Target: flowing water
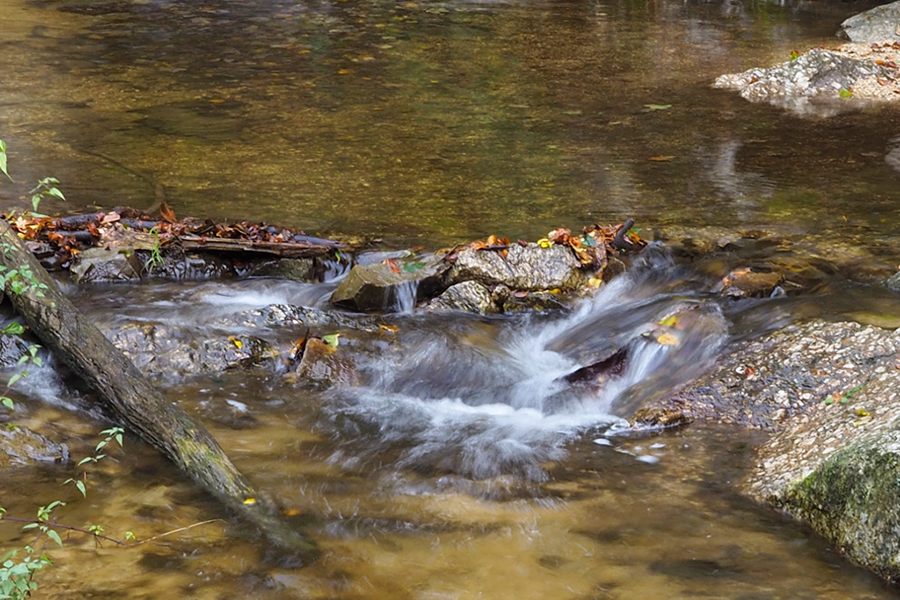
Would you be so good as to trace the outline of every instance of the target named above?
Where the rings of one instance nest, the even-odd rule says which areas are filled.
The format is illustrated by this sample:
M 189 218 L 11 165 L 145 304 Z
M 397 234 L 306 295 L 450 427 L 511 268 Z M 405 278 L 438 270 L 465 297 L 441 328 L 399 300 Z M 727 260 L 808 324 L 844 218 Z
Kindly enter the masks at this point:
M 740 1 L 298 2 L 283 0 L 41 0 L 3 0 L 1 23 L 0 138 L 8 142 L 14 182 L 0 185 L 3 207 L 22 206 L 31 181 L 48 174 L 59 178 L 70 202 L 45 202 L 45 212 L 77 212 L 89 207 L 148 206 L 162 194 L 178 215 L 265 220 L 324 234 L 434 247 L 493 234 L 535 239 L 554 227 L 637 220 L 639 226 L 657 229 L 767 229 L 865 249 L 862 260 L 880 269 L 900 256 L 895 222 L 900 204 L 896 155 L 899 112 L 843 102 L 838 116 L 795 115 L 708 88 L 715 75 L 784 60 L 792 50 L 832 44 L 838 22 L 869 4 Z M 339 352 L 356 363 L 354 383 L 322 390 L 298 385 L 282 367 L 204 377 L 163 376 L 158 383 L 171 399 L 206 423 L 241 469 L 278 500 L 323 549 L 321 561 L 302 569 L 288 569 L 251 533 L 134 437 L 93 472 L 87 499 L 66 506 L 63 521 L 101 522 L 113 536 L 132 530 L 142 540 L 213 518 L 217 520 L 125 550 L 72 537 L 39 580 L 44 597 L 75 598 L 733 598 L 894 598 L 897 592 L 844 561 L 817 536 L 734 493 L 758 438 L 747 431 L 697 426 L 660 435 L 625 434 L 620 416 L 700 373 L 730 343 L 805 315 L 900 314 L 895 298 L 847 285 L 815 297 L 720 304 L 709 293 L 715 277 L 674 266 L 664 254 L 652 254 L 642 266 L 569 311 L 488 318 L 415 312 L 405 294 L 387 328 L 342 327 Z M 322 307 L 335 282 L 313 285 L 257 280 L 69 289 L 78 304 L 106 329 L 134 322 L 169 324 L 198 341 L 236 312 L 277 303 Z M 106 421 L 52 364 L 28 378 L 15 420 L 68 443 L 74 457 L 87 454 Z M 56 498 L 71 464 L 6 472 L 0 503 L 12 513 L 29 514 L 39 500 Z M 626 347 L 623 370 L 598 386 L 577 381 L 572 374 Z M 287 347 L 305 332 L 286 327 L 253 329 L 253 334 Z M 690 323 L 665 345 L 655 327 L 673 313 Z M 0 531 L 7 548 L 31 539 L 8 525 Z

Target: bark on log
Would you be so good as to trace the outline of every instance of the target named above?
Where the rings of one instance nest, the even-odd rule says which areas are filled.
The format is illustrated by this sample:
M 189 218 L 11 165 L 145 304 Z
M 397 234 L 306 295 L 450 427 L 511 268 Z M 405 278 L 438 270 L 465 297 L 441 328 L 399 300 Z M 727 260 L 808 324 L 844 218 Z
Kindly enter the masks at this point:
M 5 221 L 0 220 L 0 261 L 7 275 L 12 269 L 30 271 L 32 280 L 46 286 L 43 290 L 33 285 L 17 295 L 10 288 L 12 278 L 7 278 L 5 289 L 15 308 L 38 338 L 94 389 L 111 410 L 146 441 L 155 447 L 205 489 L 261 530 L 268 540 L 293 560 L 308 562 L 316 557 L 316 545 L 287 523 L 273 502 L 261 495 L 233 464 L 213 437 L 203 426 L 156 391 L 129 360 L 58 290 L 56 284 Z
M 204 237 L 191 235 L 180 235 L 173 239 L 183 250 L 204 251 L 234 252 L 264 253 L 284 258 L 310 258 L 327 255 L 340 245 L 336 243 L 318 238 L 311 238 L 319 241 L 311 242 L 274 242 L 254 241 L 245 239 Z

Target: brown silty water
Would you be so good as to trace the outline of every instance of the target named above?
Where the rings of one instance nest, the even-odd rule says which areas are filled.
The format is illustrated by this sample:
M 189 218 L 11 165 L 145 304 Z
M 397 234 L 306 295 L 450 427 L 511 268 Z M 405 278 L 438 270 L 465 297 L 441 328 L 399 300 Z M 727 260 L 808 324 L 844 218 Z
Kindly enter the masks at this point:
M 884 159 L 895 146 L 896 112 L 858 107 L 825 121 L 791 115 L 708 87 L 715 75 L 784 60 L 792 49 L 832 43 L 837 22 L 863 7 L 838 4 L 560 2 L 498 3 L 88 2 L 7 2 L 0 22 L 5 68 L 0 87 L 0 138 L 8 142 L 13 182 L 0 186 L 4 206 L 22 206 L 28 183 L 47 174 L 59 177 L 70 204 L 44 203 L 45 213 L 153 203 L 157 183 L 178 215 L 271 221 L 329 235 L 385 238 L 390 246 L 448 244 L 493 234 L 535 239 L 555 227 L 634 219 L 645 228 L 763 229 L 866 248 L 889 259 L 896 254 L 897 174 Z M 87 498 L 71 502 L 59 518 L 77 525 L 100 522 L 114 538 L 132 530 L 140 541 L 204 521 L 217 520 L 125 550 L 72 535 L 38 579 L 43 597 L 210 598 L 889 598 L 897 593 L 846 562 L 812 533 L 736 496 L 733 485 L 747 466 L 755 438 L 747 432 L 700 426 L 653 436 L 616 435 L 615 400 L 651 396 L 689 378 L 739 332 L 765 329 L 758 312 L 730 313 L 689 285 L 665 293 L 649 280 L 634 280 L 613 302 L 585 307 L 581 313 L 490 319 L 412 315 L 398 317 L 396 339 L 343 331 L 340 351 L 352 357 L 362 378 L 357 386 L 326 390 L 297 386 L 277 370 L 158 380 L 171 399 L 206 423 L 245 474 L 283 503 L 291 518 L 322 545 L 322 559 L 305 569 L 285 569 L 262 540 L 201 493 L 153 450 L 132 437 L 91 475 Z M 107 330 L 129 322 L 166 322 L 202 335 L 209 318 L 275 302 L 317 305 L 330 288 L 258 281 L 84 289 L 73 293 L 79 305 Z M 23 387 L 15 420 L 68 443 L 75 458 L 88 453 L 106 422 L 50 365 Z M 557 377 L 614 336 L 644 352 L 623 388 L 594 395 L 554 387 Z M 676 302 L 709 306 L 690 355 L 639 346 L 639 331 Z M 0 501 L 11 513 L 28 514 L 58 496 L 71 464 L 9 471 Z M 0 529 L 5 548 L 19 547 L 33 538 L 9 524 Z M 819 297 L 785 309 L 789 318 L 821 303 Z M 281 340 L 298 339 L 304 332 L 275 330 L 260 333 Z M 897 310 L 892 300 L 879 298 L 878 312 Z

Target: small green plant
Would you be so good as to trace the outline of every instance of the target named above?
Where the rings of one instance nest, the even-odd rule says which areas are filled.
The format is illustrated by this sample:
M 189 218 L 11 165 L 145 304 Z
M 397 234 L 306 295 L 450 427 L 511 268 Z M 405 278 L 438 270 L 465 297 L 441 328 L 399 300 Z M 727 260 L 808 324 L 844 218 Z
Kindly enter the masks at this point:
M 31 216 L 45 216 L 36 213 L 42 200 L 45 198 L 50 197 L 65 201 L 66 199 L 63 193 L 58 189 L 59 180 L 52 177 L 45 177 L 37 182 L 36 186 L 29 191 L 32 210 Z M 12 183 L 14 181 L 8 170 L 7 144 L 2 140 L 0 140 L 0 170 Z
M 150 251 L 150 255 L 144 267 L 148 273 L 153 273 L 154 270 L 165 265 L 165 260 L 161 253 L 161 242 L 159 233 L 156 227 L 150 229 L 149 233 L 153 241 L 153 247 Z
M 44 216 L 36 213 L 41 202 L 45 197 L 53 197 L 65 201 L 66 199 L 62 192 L 56 187 L 59 183 L 58 179 L 51 177 L 46 177 L 38 181 L 37 185 L 30 191 L 32 208 L 33 211 L 32 216 Z

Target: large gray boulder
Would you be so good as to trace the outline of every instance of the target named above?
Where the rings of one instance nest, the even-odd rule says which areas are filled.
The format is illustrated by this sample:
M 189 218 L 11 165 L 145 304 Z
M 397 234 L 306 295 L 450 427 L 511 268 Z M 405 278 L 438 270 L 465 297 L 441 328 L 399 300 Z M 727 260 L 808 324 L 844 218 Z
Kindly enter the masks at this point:
M 862 43 L 885 42 L 900 42 L 900 2 L 893 2 L 869 10 L 849 18 L 842 23 L 839 34 L 848 38 L 852 41 Z
M 864 80 L 872 80 L 891 77 L 893 71 L 872 61 L 864 60 L 826 49 L 813 49 L 799 57 L 770 68 L 754 68 L 741 73 L 722 75 L 715 80 L 714 87 L 737 90 L 743 98 L 753 101 L 767 101 L 779 103 L 801 99 L 805 100 L 825 98 L 840 99 L 841 90 L 850 90 Z
M 557 289 L 561 291 L 574 291 L 586 284 L 587 278 L 580 263 L 569 248 L 563 245 L 554 245 L 548 248 L 532 243 L 524 247 L 517 244 L 510 245 L 505 256 L 500 251 L 467 249 L 460 252 L 448 275 L 449 283 L 454 284 L 472 280 L 488 288 L 503 284 L 512 290 L 535 291 Z

